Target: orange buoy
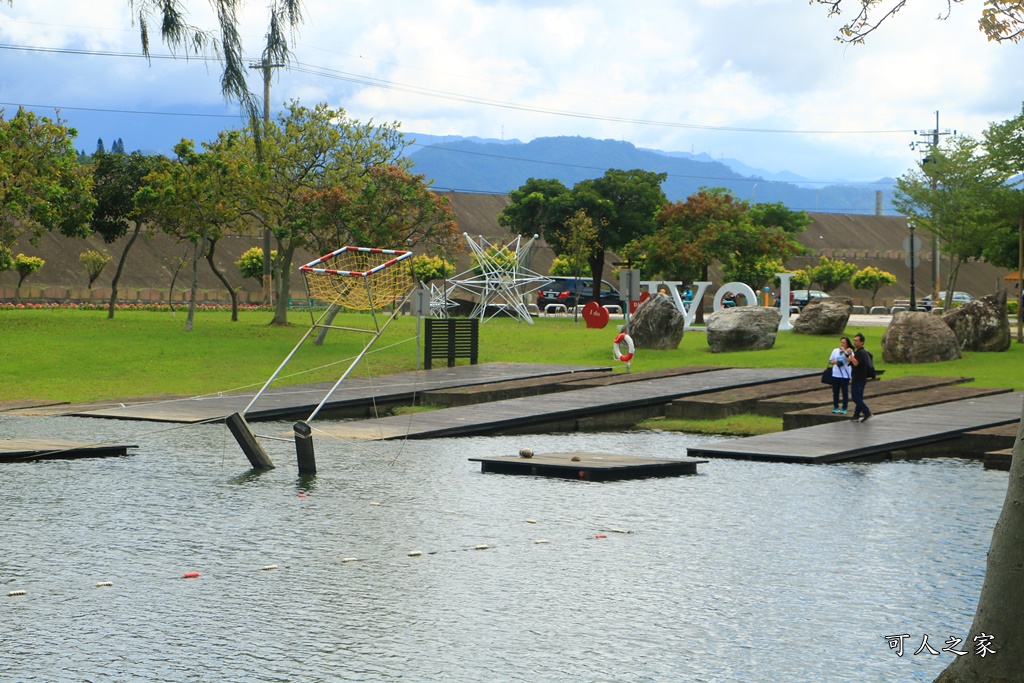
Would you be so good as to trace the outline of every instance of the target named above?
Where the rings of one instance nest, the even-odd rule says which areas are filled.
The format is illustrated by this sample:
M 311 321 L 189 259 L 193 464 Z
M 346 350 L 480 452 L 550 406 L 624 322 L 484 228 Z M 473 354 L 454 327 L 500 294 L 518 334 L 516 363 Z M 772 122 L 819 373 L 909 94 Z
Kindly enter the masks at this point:
M 597 539 L 603 539 L 607 538 L 607 535 L 605 534 L 596 534 L 595 537 Z
M 187 579 L 194 578 L 199 578 L 200 575 L 199 572 L 187 572 L 183 574 L 183 578 Z

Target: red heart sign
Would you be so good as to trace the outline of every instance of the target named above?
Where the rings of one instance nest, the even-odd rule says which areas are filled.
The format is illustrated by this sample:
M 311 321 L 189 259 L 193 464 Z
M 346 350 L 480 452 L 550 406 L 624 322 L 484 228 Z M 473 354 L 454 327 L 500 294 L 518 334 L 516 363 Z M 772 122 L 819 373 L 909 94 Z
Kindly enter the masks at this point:
M 587 328 L 598 329 L 606 327 L 610 319 L 610 316 L 607 310 L 596 302 L 592 301 L 584 306 L 582 313 Z

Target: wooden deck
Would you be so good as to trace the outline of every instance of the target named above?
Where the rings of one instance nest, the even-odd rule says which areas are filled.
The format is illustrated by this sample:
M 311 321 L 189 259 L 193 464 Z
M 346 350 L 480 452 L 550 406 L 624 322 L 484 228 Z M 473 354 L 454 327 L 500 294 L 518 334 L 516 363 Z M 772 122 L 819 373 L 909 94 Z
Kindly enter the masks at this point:
M 724 441 L 689 450 L 689 456 L 704 458 L 718 457 L 764 461 L 798 463 L 823 463 L 885 456 L 896 451 L 955 439 L 966 432 L 1019 422 L 1024 393 L 1015 392 L 946 403 L 874 416 L 866 423 L 847 421 L 808 427 L 797 430 Z
M 137 447 L 133 445 L 95 444 L 49 439 L 0 439 L 0 462 L 24 462 L 38 460 L 70 459 L 125 456 L 128 449 Z
M 675 398 L 720 390 L 724 388 L 783 381 L 802 376 L 820 374 L 820 370 L 803 368 L 728 368 L 718 370 L 592 387 L 550 395 L 518 398 L 475 405 L 448 408 L 427 412 L 357 421 L 332 423 L 313 423 L 314 432 L 335 437 L 380 440 L 407 438 L 417 439 L 476 435 L 578 431 L 632 426 L 646 415 L 661 415 L 664 405 Z
M 558 453 L 536 454 L 529 458 L 512 456 L 469 458 L 470 461 L 480 462 L 482 473 L 530 475 L 589 481 L 607 481 L 642 478 L 678 476 L 697 473 L 697 465 L 708 461 L 689 458 L 677 459 L 650 458 L 626 455 L 582 452 L 570 453 Z
M 533 377 L 569 376 L 575 372 L 609 371 L 608 366 L 586 366 L 547 364 L 491 363 L 424 370 L 374 378 L 348 377 L 320 413 L 321 418 L 372 415 L 374 410 L 386 410 L 393 405 L 410 405 L 418 393 L 441 388 L 476 385 Z M 180 423 L 196 423 L 218 421 L 244 409 L 256 394 L 255 390 L 243 393 L 128 404 L 99 408 L 89 407 L 81 411 L 70 405 L 64 413 L 73 416 Z M 327 382 L 269 389 L 245 416 L 247 422 L 305 419 L 333 386 L 334 382 Z

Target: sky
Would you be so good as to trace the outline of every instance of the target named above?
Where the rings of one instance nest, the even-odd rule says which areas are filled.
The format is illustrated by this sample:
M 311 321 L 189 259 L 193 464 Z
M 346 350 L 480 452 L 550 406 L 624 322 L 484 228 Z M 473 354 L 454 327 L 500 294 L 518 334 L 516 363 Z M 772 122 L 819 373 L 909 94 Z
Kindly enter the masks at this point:
M 840 21 L 806 0 L 647 0 L 636 4 L 598 0 L 439 0 L 433 3 L 386 0 L 303 0 L 303 21 L 293 39 L 294 61 L 291 68 L 275 70 L 270 100 L 275 113 L 291 98 L 310 106 L 323 101 L 362 121 L 400 122 L 403 132 L 527 141 L 549 136 L 579 136 L 626 141 L 640 147 L 736 159 L 769 172 L 788 171 L 817 182 L 870 181 L 902 175 L 917 164 L 921 151 L 910 147 L 926 131 L 937 129 L 980 137 L 987 125 L 1018 115 L 1024 95 L 1023 45 L 989 43 L 976 26 L 981 4 L 954 5 L 947 21 L 936 19 L 947 10 L 946 0 L 913 0 L 861 45 L 845 45 L 834 40 Z M 151 61 L 142 60 L 138 27 L 132 24 L 128 0 L 13 0 L 12 7 L 0 1 L 0 105 L 10 117 L 20 104 L 52 117 L 55 111 L 80 133 L 74 146 L 91 153 L 100 137 L 108 147 L 119 137 L 127 148 L 166 152 L 184 136 L 200 142 L 214 138 L 217 131 L 244 125 L 237 104 L 226 102 L 220 92 L 220 65 L 198 59 L 174 59 L 153 32 Z M 240 25 L 249 59 L 258 60 L 266 24 L 266 2 L 246 1 Z M 183 0 L 195 25 L 215 28 L 208 0 Z M 261 74 L 253 69 L 250 89 L 262 94 Z

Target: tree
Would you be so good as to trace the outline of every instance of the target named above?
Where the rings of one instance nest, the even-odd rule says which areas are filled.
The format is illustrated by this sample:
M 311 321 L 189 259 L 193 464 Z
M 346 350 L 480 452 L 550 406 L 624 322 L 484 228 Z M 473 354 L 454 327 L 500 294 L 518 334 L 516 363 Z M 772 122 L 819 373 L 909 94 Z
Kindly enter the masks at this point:
M 151 172 L 169 162 L 164 156 L 147 156 L 134 151 L 131 155 L 101 153 L 96 156 L 92 167 L 93 191 L 96 203 L 92 221 L 92 229 L 101 235 L 105 243 L 110 244 L 124 237 L 131 228 L 131 235 L 121 252 L 111 284 L 111 295 L 108 305 L 108 319 L 114 318 L 120 280 L 131 249 L 142 232 L 147 215 L 135 202 L 135 196 L 144 184 L 144 178 Z
M 19 279 L 17 287 L 20 289 L 25 279 L 31 275 L 37 272 L 46 264 L 42 258 L 29 256 L 20 253 L 14 258 L 13 265 L 14 269 L 19 275 Z
M 978 21 L 979 28 L 990 41 L 1001 41 L 1019 42 L 1024 35 L 1024 3 L 1020 0 L 984 0 L 982 14 Z M 838 41 L 849 43 L 863 43 L 867 36 L 900 11 L 906 4 L 908 0 L 847 0 L 847 5 L 853 5 L 857 13 L 839 29 Z M 811 2 L 829 7 L 829 16 L 842 15 L 843 0 L 811 0 Z M 953 3 L 961 4 L 964 0 L 945 0 L 945 11 L 939 15 L 938 19 L 946 19 L 951 15 Z
M 220 133 L 216 141 L 203 144 L 204 152 L 196 152 L 191 140 L 183 140 L 173 148 L 180 161 L 148 174 L 145 179 L 146 186 L 137 194 L 137 205 L 148 212 L 164 231 L 194 245 L 192 271 L 193 275 L 189 307 L 185 330 L 192 330 L 198 291 L 198 261 L 205 257 L 212 271 L 228 291 L 232 301 L 232 321 L 238 320 L 237 292 L 216 265 L 215 248 L 218 241 L 229 229 L 240 233 L 247 228 L 239 201 L 248 188 L 251 174 L 244 157 L 233 153 L 241 144 L 238 132 Z
M 259 247 L 253 247 L 244 252 L 235 264 L 238 267 L 241 277 L 255 279 L 262 283 L 265 273 L 263 249 Z M 269 257 L 272 261 L 276 258 L 277 252 L 272 250 Z
M 88 279 L 88 287 L 91 288 L 96 280 L 111 260 L 111 258 L 108 254 L 89 249 L 79 255 L 79 260 L 86 272 Z
M 509 195 L 510 203 L 499 216 L 499 224 L 510 228 L 522 235 L 541 234 L 556 253 L 565 253 L 568 236 L 568 221 L 582 209 L 598 229 L 597 239 L 587 259 L 593 281 L 601 282 L 606 251 L 622 249 L 632 241 L 653 233 L 656 228 L 655 216 L 666 200 L 661 184 L 668 176 L 638 169 L 629 171 L 610 169 L 600 178 L 580 181 L 570 191 L 557 180 L 532 179 Z M 599 300 L 599 287 L 594 287 L 594 299 Z
M 428 254 L 421 254 L 413 257 L 411 264 L 414 276 L 419 282 L 427 283 L 435 279 L 445 279 L 455 273 L 455 265 L 441 257 L 426 255 Z
M 895 284 L 897 280 L 896 276 L 891 273 L 870 266 L 857 271 L 851 279 L 851 284 L 855 289 L 871 291 L 871 300 L 873 306 L 879 289 Z
M 80 165 L 72 141 L 78 132 L 65 126 L 60 119 L 51 120 L 20 108 L 12 119 L 4 119 L 4 111 L 0 110 L 0 222 L 0 263 L 10 262 L 10 250 L 19 239 L 26 236 L 34 244 L 47 231 L 56 230 L 69 238 L 89 235 L 89 221 L 96 203 L 91 194 L 91 178 Z
M 946 300 L 951 301 L 960 265 L 967 259 L 980 258 L 993 237 L 1005 223 L 1004 204 L 1006 173 L 991 163 L 979 142 L 968 136 L 958 136 L 945 144 L 932 149 L 930 155 L 919 163 L 919 168 L 898 178 L 893 202 L 895 207 L 919 228 L 941 239 L 941 250 L 950 258 L 946 287 Z
M 241 198 L 244 211 L 270 229 L 278 245 L 275 284 L 278 290 L 272 325 L 287 325 L 287 303 L 293 257 L 296 251 L 313 243 L 322 225 L 311 221 L 317 214 L 308 204 L 318 193 L 335 188 L 343 188 L 347 192 L 359 192 L 373 167 L 396 166 L 404 170 L 412 163 L 402 157 L 406 142 L 396 123 L 379 125 L 348 119 L 344 111 L 321 103 L 309 109 L 292 100 L 274 123 L 268 124 L 261 145 L 257 147 L 255 129 L 250 127 L 241 150 L 255 170 Z
M 830 292 L 845 282 L 849 281 L 858 269 L 855 264 L 822 256 L 817 265 L 805 268 L 806 278 L 810 286 L 817 283 L 823 291 Z
M 582 276 L 583 267 L 587 264 L 590 257 L 598 243 L 600 228 L 584 209 L 580 209 L 565 222 L 564 257 L 568 262 L 571 272 L 571 276 L 578 279 Z M 599 302 L 600 290 L 600 279 L 594 279 L 592 289 L 595 300 Z M 578 300 L 574 300 L 574 323 L 578 324 Z M 577 298 L 580 287 L 573 290 Z

